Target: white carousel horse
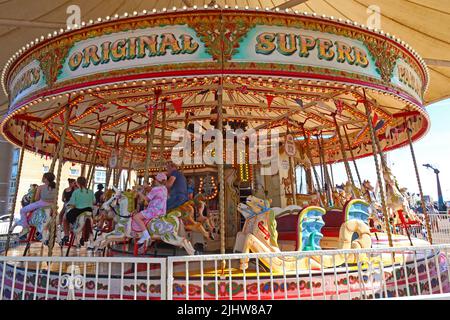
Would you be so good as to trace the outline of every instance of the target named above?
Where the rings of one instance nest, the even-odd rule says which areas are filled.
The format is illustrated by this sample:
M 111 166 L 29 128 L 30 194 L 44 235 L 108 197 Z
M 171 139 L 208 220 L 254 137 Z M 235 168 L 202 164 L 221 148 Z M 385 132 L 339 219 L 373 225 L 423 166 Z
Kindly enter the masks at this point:
M 400 214 L 404 215 L 411 221 L 418 221 L 416 214 L 411 210 L 405 188 L 400 189 L 394 176 L 388 167 L 383 174 L 386 184 L 386 190 L 387 206 L 390 211 L 391 216 L 394 218 L 394 224 L 400 224 Z
M 374 187 L 371 184 L 369 180 L 364 180 L 362 184 L 362 192 L 364 197 L 369 204 L 370 205 L 369 209 L 370 215 L 369 220 L 373 223 L 372 228 L 380 231 L 384 229 L 383 222 L 382 224 L 383 215 L 382 210 L 382 206 L 377 198 Z
M 93 222 L 93 212 L 88 211 L 81 213 L 73 224 L 70 224 L 70 236 L 68 248 L 66 252 L 66 256 L 69 256 L 70 250 L 72 246 L 73 246 L 76 242 L 77 246 L 81 246 L 81 239 L 83 239 L 83 242 L 92 242 L 93 236 L 92 232 Z
M 114 188 L 115 192 L 114 196 L 102 205 L 103 210 L 113 211 L 116 215 L 116 222 L 115 229 L 111 232 L 100 235 L 93 244 L 94 249 L 102 250 L 107 247 L 110 243 L 118 241 L 123 241 L 127 239 L 140 237 L 140 232 L 132 231 L 133 219 L 133 215 L 128 212 L 128 198 L 122 195 L 122 191 L 118 189 Z M 165 215 L 151 220 L 147 226 L 151 238 L 148 245 L 153 241 L 160 240 L 176 247 L 183 247 L 189 255 L 195 255 L 195 250 L 190 241 L 184 237 L 182 237 L 178 234 L 182 224 L 179 217 L 180 213 L 177 211 L 171 211 Z

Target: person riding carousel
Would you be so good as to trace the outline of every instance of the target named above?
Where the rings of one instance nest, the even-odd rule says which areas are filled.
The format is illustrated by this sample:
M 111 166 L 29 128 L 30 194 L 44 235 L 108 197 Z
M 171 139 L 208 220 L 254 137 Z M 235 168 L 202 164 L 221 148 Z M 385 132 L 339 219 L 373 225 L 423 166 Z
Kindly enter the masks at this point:
M 93 212 L 93 206 L 95 203 L 95 199 L 94 194 L 92 190 L 87 189 L 87 181 L 85 177 L 78 177 L 77 180 L 78 189 L 74 191 L 67 205 L 68 210 L 66 213 L 64 221 L 64 236 L 62 240 L 63 244 L 69 241 L 70 225 L 71 224 L 75 223 L 78 216 L 85 212 Z
M 187 181 L 184 175 L 178 169 L 176 165 L 172 162 L 168 162 L 166 167 L 167 173 L 168 178 L 166 186 L 169 192 L 169 197 L 167 200 L 167 210 L 169 211 L 178 207 L 185 203 L 189 200 L 188 191 Z
M 146 197 L 149 203 L 146 209 L 138 213 L 133 217 L 133 221 L 138 225 L 143 232 L 141 237 L 138 242 L 138 244 L 142 244 L 151 237 L 150 236 L 147 229 L 147 225 L 152 219 L 157 218 L 166 214 L 167 194 L 167 190 L 166 186 L 167 176 L 163 173 L 158 173 L 154 180 L 154 185 L 149 193 L 145 196 L 142 192 L 138 192 L 138 194 L 141 198 Z
M 60 213 L 59 218 L 59 225 L 61 225 L 63 224 L 63 220 L 67 205 L 70 200 L 73 193 L 77 188 L 76 180 L 71 178 L 68 179 L 69 187 L 65 188 L 62 195 L 63 207 Z
M 23 227 L 22 231 L 19 236 L 19 240 L 24 240 L 28 231 L 29 227 L 27 218 L 27 214 L 41 208 L 47 207 L 52 205 L 57 197 L 56 190 L 55 176 L 52 172 L 48 172 L 43 175 L 42 180 L 44 184 L 38 187 L 35 196 L 35 201 L 24 207 L 20 211 L 20 219 L 17 224 L 18 225 Z M 36 234 L 37 240 L 42 235 Z

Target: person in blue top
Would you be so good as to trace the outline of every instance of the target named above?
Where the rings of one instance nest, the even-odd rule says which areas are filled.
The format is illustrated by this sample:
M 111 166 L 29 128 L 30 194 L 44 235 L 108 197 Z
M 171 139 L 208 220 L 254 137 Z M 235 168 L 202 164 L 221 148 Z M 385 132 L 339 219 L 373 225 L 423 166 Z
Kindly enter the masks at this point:
M 189 200 L 190 200 L 194 199 L 195 185 L 194 180 L 193 182 L 193 178 L 189 178 L 188 181 L 188 186 L 187 184 L 188 192 L 188 196 Z
M 184 175 L 178 169 L 176 165 L 172 162 L 168 162 L 166 167 L 168 179 L 166 184 L 169 194 L 167 201 L 167 211 L 176 208 L 180 206 L 189 200 L 188 193 L 187 181 Z

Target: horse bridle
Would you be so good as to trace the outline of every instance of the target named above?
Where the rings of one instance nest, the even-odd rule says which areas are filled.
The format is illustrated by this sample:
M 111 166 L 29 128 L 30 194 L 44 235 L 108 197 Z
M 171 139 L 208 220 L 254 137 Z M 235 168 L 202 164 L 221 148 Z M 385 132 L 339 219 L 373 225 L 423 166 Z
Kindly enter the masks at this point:
M 131 218 L 132 216 L 131 214 L 127 216 L 124 216 L 119 213 L 117 213 L 117 212 L 113 206 L 110 205 L 112 204 L 108 204 L 108 205 L 114 213 L 116 215 L 120 217 L 121 218 Z M 117 198 L 114 196 L 115 197 L 113 201 L 111 201 L 111 203 L 114 201 L 117 201 Z

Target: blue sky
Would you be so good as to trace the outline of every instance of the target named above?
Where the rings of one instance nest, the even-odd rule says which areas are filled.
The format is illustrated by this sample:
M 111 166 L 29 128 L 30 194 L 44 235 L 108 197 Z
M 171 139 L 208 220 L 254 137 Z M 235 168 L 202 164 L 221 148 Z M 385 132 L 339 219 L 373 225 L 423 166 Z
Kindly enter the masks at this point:
M 437 193 L 436 178 L 433 171 L 422 166 L 422 164 L 429 163 L 440 170 L 440 181 L 445 202 L 450 199 L 450 99 L 430 105 L 426 108 L 431 120 L 431 126 L 426 136 L 414 143 L 414 147 L 424 194 L 429 195 L 437 202 Z M 387 153 L 391 168 L 401 187 L 407 187 L 409 192 L 418 193 L 418 187 L 409 146 Z M 374 187 L 377 181 L 373 156 L 356 161 L 362 180 L 369 179 Z M 344 165 L 341 163 L 333 166 L 335 183 L 339 184 L 347 181 Z M 353 173 L 355 180 L 357 175 Z M 352 169 L 353 171 L 353 164 L 351 164 Z

